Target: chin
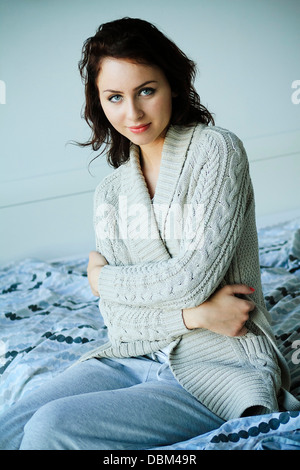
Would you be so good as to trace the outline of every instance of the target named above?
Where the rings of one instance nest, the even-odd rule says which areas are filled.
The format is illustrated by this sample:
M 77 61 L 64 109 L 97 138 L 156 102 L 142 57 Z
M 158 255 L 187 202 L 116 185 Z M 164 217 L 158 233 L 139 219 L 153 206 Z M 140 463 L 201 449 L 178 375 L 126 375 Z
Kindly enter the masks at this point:
M 135 144 L 139 146 L 144 146 L 151 145 L 157 143 L 158 143 L 158 141 L 162 139 L 163 140 L 165 136 L 164 132 L 153 135 L 146 135 L 146 132 L 145 135 L 131 136 L 129 138 L 130 141 Z
M 132 143 L 137 145 L 139 146 L 143 146 L 151 144 L 156 140 L 155 138 L 151 138 L 144 136 L 140 135 L 142 136 L 133 136 L 129 137 L 129 139 Z

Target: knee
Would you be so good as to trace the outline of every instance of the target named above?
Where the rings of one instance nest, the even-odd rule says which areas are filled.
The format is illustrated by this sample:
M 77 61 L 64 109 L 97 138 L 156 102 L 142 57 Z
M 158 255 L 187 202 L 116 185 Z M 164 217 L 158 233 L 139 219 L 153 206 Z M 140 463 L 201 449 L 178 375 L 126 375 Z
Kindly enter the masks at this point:
M 64 412 L 63 408 L 59 402 L 61 400 L 57 400 L 46 404 L 36 411 L 35 413 L 27 423 L 24 428 L 24 435 L 21 443 L 20 450 L 55 450 L 64 449 L 64 431 L 62 428 L 65 421 L 63 416 Z

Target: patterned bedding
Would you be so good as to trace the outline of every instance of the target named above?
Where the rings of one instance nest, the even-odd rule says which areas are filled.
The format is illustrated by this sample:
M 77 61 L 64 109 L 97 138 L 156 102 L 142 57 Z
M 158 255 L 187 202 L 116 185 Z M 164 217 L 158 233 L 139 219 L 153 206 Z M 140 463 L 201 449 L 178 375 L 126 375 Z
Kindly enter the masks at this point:
M 98 301 L 90 292 L 86 275 L 87 259 L 76 258 L 50 263 L 29 259 L 0 268 L 0 412 L 25 395 L 69 366 L 85 352 L 106 341 L 107 332 L 98 308 Z M 263 287 L 266 303 L 272 317 L 273 326 L 280 348 L 287 360 L 291 371 L 292 383 L 291 390 L 300 400 L 300 218 L 290 222 L 259 230 L 260 258 Z M 249 417 L 228 421 L 218 429 L 201 436 L 160 449 L 177 450 L 230 449 L 300 449 L 300 412 L 288 411 L 266 415 Z

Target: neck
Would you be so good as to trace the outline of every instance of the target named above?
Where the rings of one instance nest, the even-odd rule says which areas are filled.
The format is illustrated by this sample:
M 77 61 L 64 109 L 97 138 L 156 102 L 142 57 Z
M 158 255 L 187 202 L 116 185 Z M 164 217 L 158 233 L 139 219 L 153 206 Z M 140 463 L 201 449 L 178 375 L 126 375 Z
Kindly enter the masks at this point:
M 162 156 L 163 142 L 161 142 L 154 146 L 146 146 L 140 147 L 141 165 L 142 171 L 158 172 L 160 167 L 161 161 Z
M 151 198 L 153 198 L 155 193 L 156 186 L 159 174 L 161 161 L 162 157 L 162 144 L 161 147 L 155 146 L 155 148 L 151 147 L 151 149 L 140 148 L 140 159 L 141 169 L 143 173 L 148 189 Z

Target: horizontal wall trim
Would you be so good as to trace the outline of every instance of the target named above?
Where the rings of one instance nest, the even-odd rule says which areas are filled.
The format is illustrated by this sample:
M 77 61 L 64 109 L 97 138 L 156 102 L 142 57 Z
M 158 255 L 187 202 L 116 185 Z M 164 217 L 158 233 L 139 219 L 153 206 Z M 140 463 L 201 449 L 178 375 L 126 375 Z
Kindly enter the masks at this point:
M 84 194 L 92 193 L 95 191 L 91 190 L 86 190 L 88 191 L 84 191 L 75 193 L 59 195 L 41 199 L 37 199 L 13 204 L 5 205 L 0 206 L 0 209 L 5 209 L 19 206 L 32 204 L 49 201 L 64 198 L 70 197 L 83 195 Z
M 270 159 L 275 158 L 282 158 L 300 153 L 300 129 L 293 130 L 266 135 L 255 136 L 242 139 L 250 162 Z
M 99 182 L 112 170 L 108 167 L 104 166 L 101 168 L 97 169 L 97 175 L 93 176 L 84 168 L 80 170 L 71 170 L 68 172 L 63 172 L 47 174 L 35 177 L 7 181 L 0 184 L 0 208 L 28 204 L 32 204 L 35 202 L 57 198 L 68 197 L 77 194 L 86 193 L 94 191 Z
M 271 156 L 262 158 L 253 159 L 249 160 L 252 162 L 250 163 L 258 162 L 275 159 L 289 157 L 295 155 L 300 155 L 300 150 L 296 152 L 293 152 L 284 154 L 276 155 Z
M 114 170 L 104 162 L 95 169 L 96 174 L 91 175 L 87 168 L 64 170 L 47 174 L 33 175 L 29 178 L 7 179 L 0 183 L 0 208 L 20 206 L 66 197 L 70 197 L 77 194 L 86 194 L 94 191 L 98 183 L 107 175 Z M 257 164 L 260 162 L 274 160 L 281 160 L 300 157 L 300 129 L 274 134 L 250 137 L 243 139 L 250 164 Z M 288 166 L 281 177 L 288 177 Z

